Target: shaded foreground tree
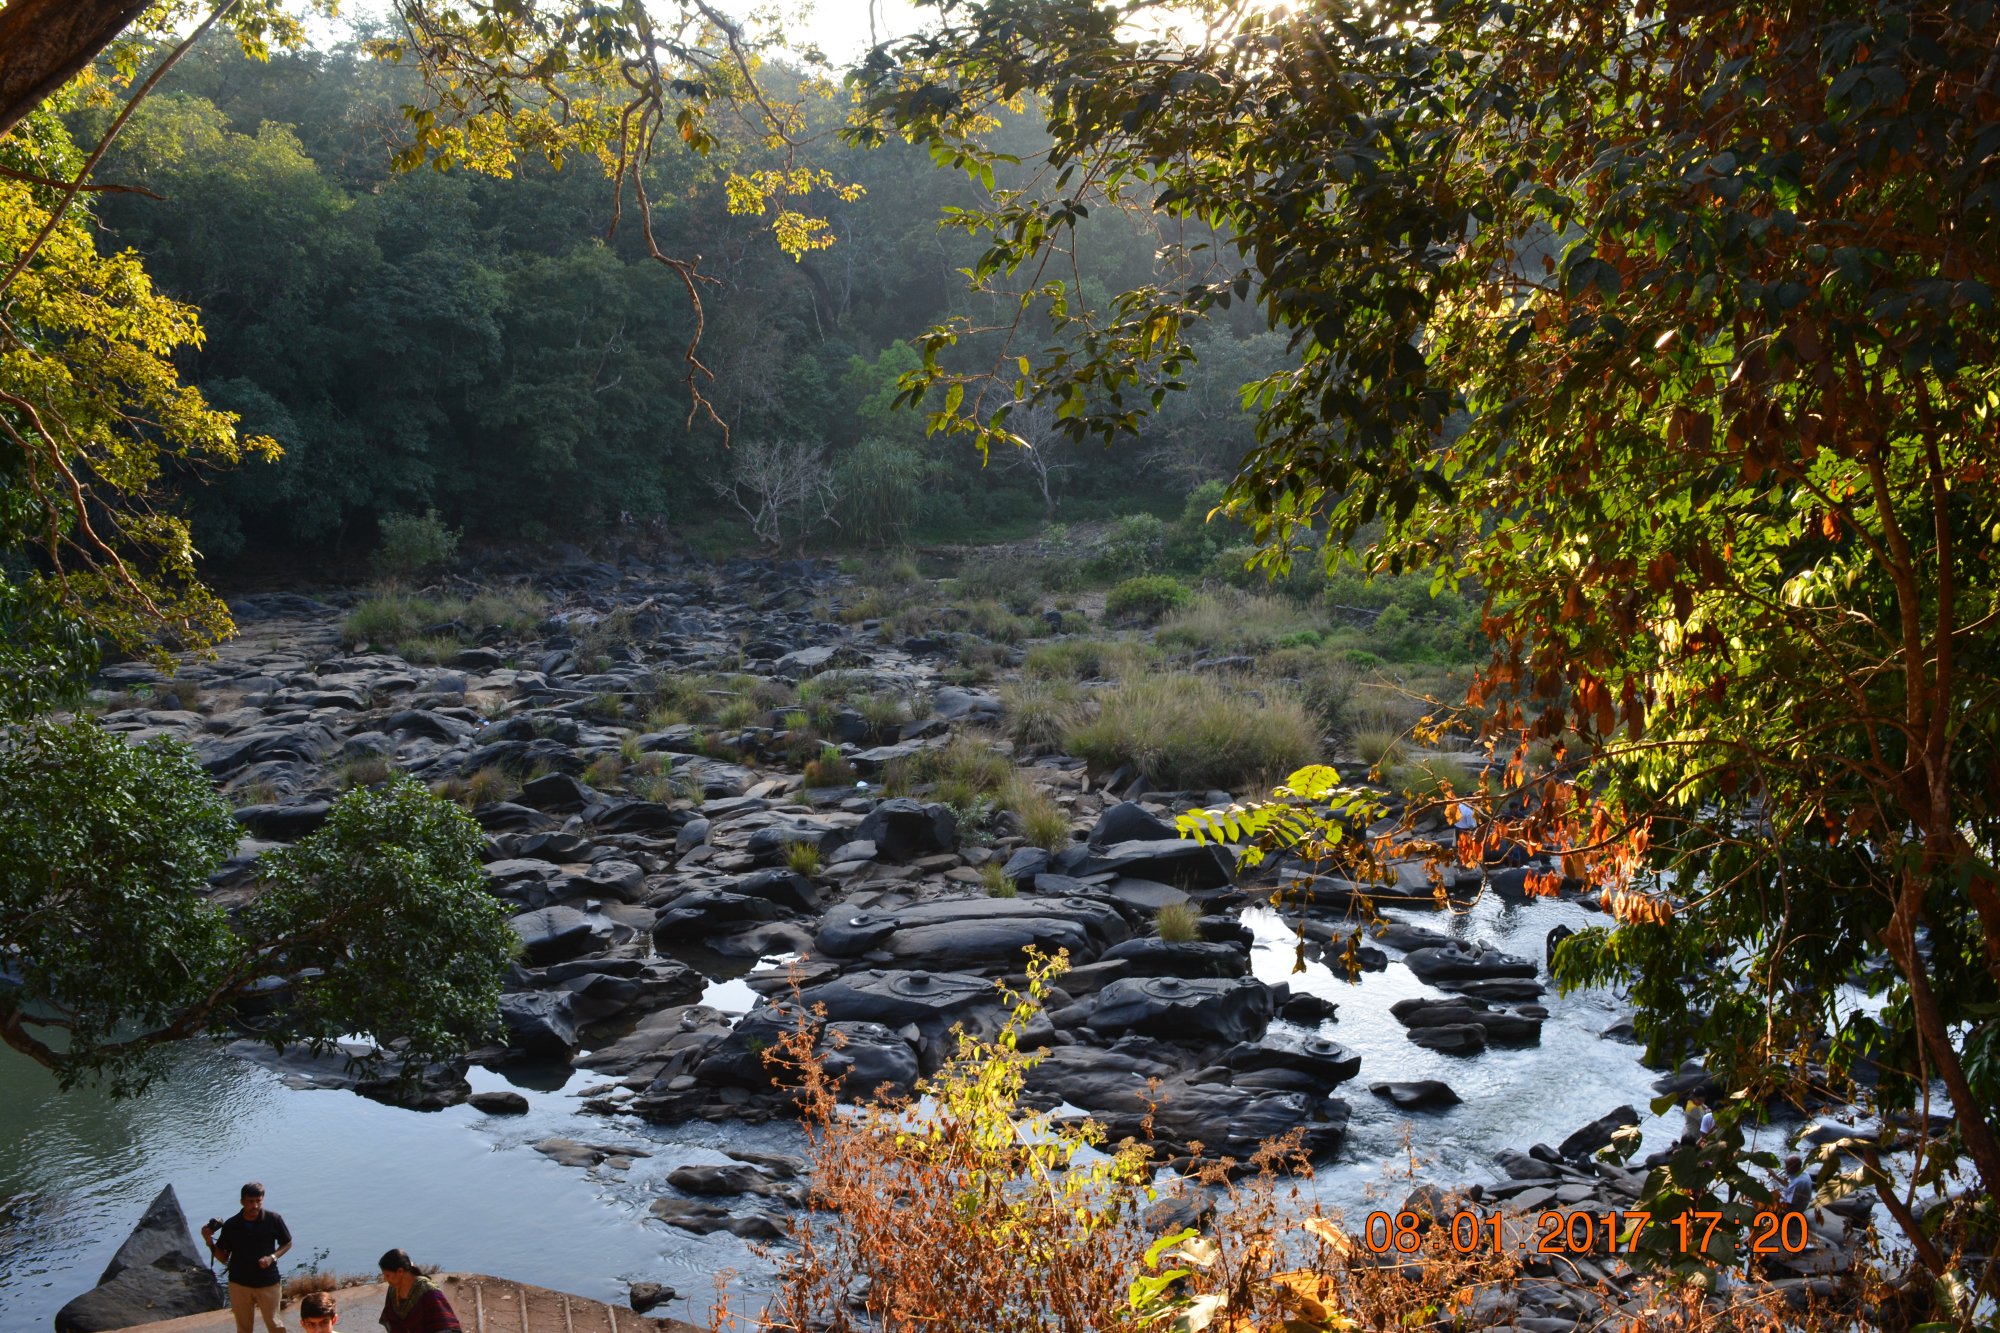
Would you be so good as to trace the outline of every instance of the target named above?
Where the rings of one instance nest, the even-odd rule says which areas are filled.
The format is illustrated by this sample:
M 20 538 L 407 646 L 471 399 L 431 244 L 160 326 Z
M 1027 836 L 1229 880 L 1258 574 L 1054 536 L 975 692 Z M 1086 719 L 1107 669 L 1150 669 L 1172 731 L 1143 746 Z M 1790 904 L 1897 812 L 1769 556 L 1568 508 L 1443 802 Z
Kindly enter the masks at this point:
M 184 1038 L 249 1030 L 277 1045 L 295 1041 L 322 1048 L 350 1033 L 369 1033 L 409 1074 L 487 1038 L 497 1027 L 501 976 L 515 939 L 479 871 L 480 831 L 460 810 L 406 779 L 341 798 L 323 827 L 296 845 L 266 854 L 259 868 L 263 891 L 231 916 L 207 898 L 207 878 L 236 848 L 237 825 L 189 751 L 168 741 L 137 747 L 87 721 L 14 727 L 0 736 L 0 936 L 0 1039 L 57 1073 L 66 1086 L 94 1077 L 121 1095 L 138 1092 L 161 1070 L 166 1044 Z
M 1033 264 L 1093 206 L 1155 207 L 1188 224 L 1187 283 L 1133 289 L 1030 362 L 984 377 L 952 358 L 953 329 L 933 330 L 904 400 L 938 402 L 932 427 L 1006 442 L 1003 407 L 1019 396 L 1056 403 L 1066 430 L 1109 438 L 1140 423 L 1186 363 L 1198 320 L 1254 293 L 1272 327 L 1291 336 L 1298 364 L 1248 386 L 1258 433 L 1229 490 L 1274 570 L 1316 544 L 1333 560 L 1370 522 L 1383 523 L 1366 564 L 1480 581 L 1494 654 L 1463 706 L 1513 764 L 1501 830 L 1564 851 L 1566 866 L 1604 882 L 1618 923 L 1565 944 L 1558 962 L 1566 981 L 1629 980 L 1655 1058 L 1702 1054 L 1748 1110 L 1770 1095 L 1839 1095 L 1864 1075 L 1885 1110 L 1911 1110 L 1941 1080 L 1958 1114 L 1944 1136 L 1923 1132 L 1908 1193 L 1874 1177 L 1932 1270 L 1991 1248 L 2000 1225 L 2000 766 L 1992 762 L 2000 719 L 2000 348 L 2000 9 L 1981 0 L 1877 4 L 1580 3 L 1091 5 L 997 0 L 939 4 L 940 28 L 876 52 L 858 78 L 874 121 L 858 139 L 906 134 L 979 177 L 997 158 L 982 138 L 985 109 L 1023 94 L 1043 98 L 1053 145 L 1030 190 L 998 193 L 970 219 L 990 241 L 975 280 Z M 1584 781 L 1529 783 L 1520 761 L 1532 737 L 1580 739 Z M 1673 1217 L 1710 1190 L 1698 1161 L 1656 1173 L 1656 1216 Z M 1878 1013 L 1842 998 L 1848 978 L 1884 1002 Z M 1923 1217 L 1919 1187 L 1955 1196 Z

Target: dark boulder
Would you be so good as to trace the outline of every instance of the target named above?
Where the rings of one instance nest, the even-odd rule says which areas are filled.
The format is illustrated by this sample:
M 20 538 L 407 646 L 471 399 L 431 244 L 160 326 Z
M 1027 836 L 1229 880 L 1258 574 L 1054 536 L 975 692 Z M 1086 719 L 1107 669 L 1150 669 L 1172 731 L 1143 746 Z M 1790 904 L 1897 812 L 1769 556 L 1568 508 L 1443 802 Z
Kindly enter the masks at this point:
M 1091 1028 L 1108 1036 L 1135 1033 L 1191 1044 L 1252 1041 L 1264 1032 L 1275 1012 L 1271 989 L 1253 979 L 1184 979 L 1173 976 L 1116 980 L 1102 989 L 1088 1021 Z
M 623 834 L 654 837 L 673 837 L 689 819 L 688 815 L 656 802 L 627 800 L 611 802 L 599 810 L 591 820 L 591 825 L 597 832 L 605 834 Z
M 1126 877 L 1157 882 L 1191 893 L 1227 887 L 1235 880 L 1235 861 L 1231 852 L 1217 844 L 1175 839 L 1171 840 L 1136 840 L 1107 845 L 1081 862 L 1070 872 L 1084 877 L 1109 872 Z
M 754 873 L 732 883 L 729 891 L 740 895 L 763 898 L 789 910 L 801 912 L 817 911 L 820 905 L 819 894 L 810 879 L 790 869 L 773 868 Z
M 510 918 L 509 925 L 522 940 L 524 958 L 530 965 L 539 966 L 576 957 L 591 950 L 597 941 L 594 925 L 584 913 L 568 907 L 553 905 Z
M 951 850 L 957 843 L 958 821 L 955 812 L 948 806 L 938 803 L 922 804 L 911 798 L 897 798 L 879 804 L 853 832 L 854 839 L 875 842 L 880 858 L 896 862 L 907 862 Z
M 473 1107 L 487 1114 L 501 1115 L 524 1114 L 531 1108 L 528 1101 L 521 1093 L 510 1090 L 489 1090 L 474 1093 L 468 1100 Z
M 1149 842 L 1178 841 L 1181 835 L 1173 824 L 1156 816 L 1135 802 L 1121 802 L 1106 809 L 1093 827 L 1086 841 L 1091 848 L 1103 848 L 1114 844 L 1143 841 Z
M 94 1289 L 68 1301 L 54 1317 L 57 1333 L 92 1333 L 225 1309 L 226 1301 L 222 1288 L 198 1249 L 172 1185 L 162 1188 L 107 1266 Z
M 996 898 L 981 896 L 936 899 L 888 911 L 837 910 L 828 914 L 817 937 L 819 953 L 833 958 L 880 954 L 887 961 L 934 965 L 950 970 L 990 966 L 1020 967 L 1023 949 L 1033 946 L 1048 952 L 1066 948 L 1076 962 L 1092 961 L 1109 945 L 1126 940 L 1130 929 L 1115 907 L 1101 899 L 1081 896 Z
M 324 823 L 330 812 L 331 804 L 323 799 L 288 805 L 264 804 L 244 806 L 235 811 L 235 819 L 255 837 L 279 842 L 295 842 L 315 831 Z
M 1470 1025 L 1481 1029 L 1486 1043 L 1500 1045 L 1530 1045 L 1539 1043 L 1543 1018 L 1532 1014 L 1494 1009 L 1483 1001 L 1466 997 L 1456 997 L 1449 999 L 1409 998 L 1391 1005 L 1391 1013 L 1407 1027 L 1416 1030 Z
M 1515 957 L 1483 943 L 1467 945 L 1454 941 L 1445 945 L 1414 950 L 1405 956 L 1405 964 L 1421 979 L 1432 982 L 1482 980 L 1497 978 L 1536 978 L 1540 969 L 1531 961 Z
M 501 997 L 500 1012 L 509 1048 L 532 1056 L 567 1057 L 578 1045 L 575 997 L 567 990 L 507 993 Z
M 1412 1029 L 1407 1035 L 1413 1044 L 1445 1054 L 1464 1055 L 1477 1054 L 1486 1048 L 1486 1034 L 1483 1028 L 1470 1024 L 1446 1024 L 1437 1026 Z
M 567 773 L 553 772 L 530 780 L 522 786 L 518 799 L 521 804 L 550 813 L 577 813 L 603 799 L 595 791 Z
M 709 889 L 686 893 L 672 900 L 656 919 L 651 933 L 655 944 L 663 948 L 698 942 L 704 937 L 726 928 L 778 920 L 785 910 L 770 899 Z
M 1103 961 L 1127 960 L 1136 975 L 1175 976 L 1186 979 L 1248 976 L 1250 966 L 1248 949 L 1237 943 L 1213 943 L 1204 941 L 1172 942 L 1155 937 L 1128 940 L 1112 946 L 1100 956 Z
M 1623 1105 L 1582 1127 L 1563 1140 L 1557 1147 L 1558 1153 L 1567 1160 L 1580 1160 L 1610 1145 L 1616 1130 L 1639 1125 L 1639 1117 L 1634 1107 Z
M 1445 1083 L 1435 1080 L 1423 1080 L 1411 1082 L 1384 1082 L 1371 1085 L 1370 1092 L 1390 1102 L 1399 1109 L 1413 1111 L 1440 1109 L 1461 1104 L 1462 1099 Z

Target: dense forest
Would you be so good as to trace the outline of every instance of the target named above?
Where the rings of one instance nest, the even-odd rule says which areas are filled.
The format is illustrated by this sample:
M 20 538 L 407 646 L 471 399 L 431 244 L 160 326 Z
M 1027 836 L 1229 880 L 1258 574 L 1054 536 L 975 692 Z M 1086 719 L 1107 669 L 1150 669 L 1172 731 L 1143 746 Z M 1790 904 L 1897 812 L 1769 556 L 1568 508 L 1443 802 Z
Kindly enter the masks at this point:
M 719 424 L 692 408 L 682 366 L 695 316 L 673 275 L 647 258 L 633 219 L 612 231 L 613 190 L 595 161 L 525 162 L 513 176 L 391 170 L 416 76 L 366 57 L 356 43 L 253 60 L 227 35 L 210 38 L 179 64 L 171 88 L 146 102 L 105 163 L 106 177 L 152 193 L 108 195 L 98 210 L 106 244 L 138 250 L 160 290 L 200 307 L 207 341 L 187 357 L 186 378 L 285 451 L 277 462 L 180 480 L 205 555 L 221 561 L 278 548 L 352 556 L 372 550 L 380 517 L 433 509 L 475 542 L 588 541 L 622 524 L 730 545 L 751 541 L 742 515 L 716 498 L 735 461 Z M 962 274 L 978 244 L 943 224 L 942 208 L 971 206 L 977 191 L 909 144 L 862 152 L 838 141 L 847 95 L 774 71 L 815 121 L 818 166 L 864 192 L 830 210 L 831 247 L 790 259 L 760 217 L 730 212 L 723 167 L 756 170 L 757 143 L 726 144 L 711 160 L 668 154 L 653 167 L 654 228 L 662 249 L 704 257 L 703 392 L 737 443 L 822 445 L 836 500 L 815 537 L 864 545 L 899 536 L 955 542 L 1024 534 L 1045 518 L 1081 521 L 1149 510 L 1176 517 L 1198 483 L 1227 476 L 1252 439 L 1238 388 L 1286 362 L 1280 336 L 1220 320 L 1204 336 L 1191 384 L 1139 441 L 1108 449 L 1046 438 L 1048 483 L 1021 459 L 925 439 L 921 415 L 890 410 L 897 376 L 918 364 L 907 340 L 930 324 L 961 315 L 997 325 L 1006 297 L 969 295 Z M 1149 213 L 1109 210 L 1082 228 L 1064 267 L 1084 303 L 1153 279 L 1161 223 Z M 1033 122 L 1017 115 L 1005 131 L 1022 157 L 1036 150 Z M 1001 334 L 966 340 L 962 359 L 990 358 Z M 1037 350 L 1051 340 L 1045 321 L 1016 335 Z

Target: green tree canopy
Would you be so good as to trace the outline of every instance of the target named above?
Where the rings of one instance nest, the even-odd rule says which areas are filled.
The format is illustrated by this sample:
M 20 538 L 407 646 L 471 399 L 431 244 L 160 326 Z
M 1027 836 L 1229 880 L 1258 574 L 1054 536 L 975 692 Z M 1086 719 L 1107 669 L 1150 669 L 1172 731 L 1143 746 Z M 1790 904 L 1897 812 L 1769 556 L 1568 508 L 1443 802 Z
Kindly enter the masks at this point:
M 323 827 L 293 847 L 270 853 L 259 867 L 263 890 L 233 917 L 207 897 L 207 879 L 236 848 L 237 825 L 189 750 L 166 740 L 137 747 L 87 721 L 16 726 L 0 737 L 0 925 L 0 962 L 15 984 L 0 986 L 0 1039 L 56 1072 L 66 1084 L 97 1077 L 122 1094 L 137 1091 L 158 1071 L 166 1043 L 186 1037 L 233 1032 L 239 1002 L 278 982 L 283 1002 L 256 1030 L 270 1041 L 325 1045 L 354 1032 L 394 1045 L 406 1073 L 485 1039 L 496 1030 L 500 980 L 515 938 L 478 870 L 479 830 L 463 812 L 406 779 L 341 798 Z

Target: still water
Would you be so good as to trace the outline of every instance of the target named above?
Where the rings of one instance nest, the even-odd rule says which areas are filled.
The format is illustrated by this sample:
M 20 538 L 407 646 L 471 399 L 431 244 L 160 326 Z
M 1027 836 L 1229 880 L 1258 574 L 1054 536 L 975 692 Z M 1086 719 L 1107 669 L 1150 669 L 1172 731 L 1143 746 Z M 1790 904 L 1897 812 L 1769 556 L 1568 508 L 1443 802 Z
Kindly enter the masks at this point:
M 667 1172 L 684 1163 L 724 1161 L 722 1146 L 784 1151 L 796 1147 L 796 1132 L 699 1125 L 667 1128 L 613 1123 L 577 1110 L 579 1091 L 603 1080 L 580 1074 L 558 1090 L 518 1087 L 494 1072 L 472 1070 L 474 1089 L 516 1088 L 532 1105 L 524 1116 L 490 1117 L 465 1105 L 427 1114 L 387 1107 L 344 1091 L 293 1091 L 269 1071 L 191 1042 L 169 1076 L 136 1101 L 115 1101 L 87 1089 L 60 1094 L 52 1077 L 17 1053 L 0 1046 L 0 1332 L 47 1330 L 60 1306 L 91 1286 L 156 1192 L 172 1183 L 192 1226 L 234 1210 L 242 1182 L 257 1178 L 295 1236 L 287 1271 L 310 1267 L 373 1275 L 376 1258 L 390 1246 L 406 1248 L 418 1262 L 488 1272 L 621 1303 L 631 1279 L 675 1286 L 684 1298 L 656 1311 L 689 1317 L 707 1309 L 716 1272 L 739 1270 L 739 1288 L 761 1289 L 768 1267 L 733 1236 L 699 1237 L 667 1228 L 645 1212 Z M 652 1152 L 624 1173 L 561 1167 L 528 1146 L 553 1134 Z
M 735 1271 L 733 1289 L 746 1295 L 769 1288 L 770 1265 L 732 1236 L 697 1237 L 652 1220 L 646 1209 L 677 1165 L 723 1161 L 722 1148 L 796 1152 L 799 1134 L 789 1127 L 657 1126 L 581 1113 L 579 1092 L 603 1080 L 582 1072 L 559 1087 L 521 1086 L 492 1071 L 472 1070 L 474 1089 L 515 1088 L 530 1101 L 527 1116 L 491 1117 L 466 1106 L 426 1114 L 390 1108 L 342 1091 L 293 1091 L 267 1070 L 191 1042 L 170 1076 L 136 1101 L 117 1102 L 85 1089 L 62 1095 L 45 1071 L 0 1046 L 0 1333 L 46 1329 L 59 1306 L 90 1287 L 153 1195 L 171 1182 L 193 1226 L 234 1209 L 240 1184 L 258 1178 L 296 1237 L 287 1265 L 368 1274 L 384 1248 L 405 1247 L 419 1262 L 492 1273 L 618 1302 L 633 1279 L 667 1283 L 682 1297 L 661 1312 L 702 1320 L 720 1271 Z M 1597 1035 L 1625 1012 L 1613 994 L 1550 995 L 1541 1046 L 1455 1058 L 1414 1047 L 1388 1008 L 1402 997 L 1438 994 L 1397 962 L 1352 984 L 1316 964 L 1294 975 L 1291 937 L 1275 915 L 1261 908 L 1245 916 L 1259 936 L 1252 962 L 1259 977 L 1323 994 L 1341 1006 L 1323 1033 L 1364 1057 L 1359 1077 L 1342 1090 L 1354 1109 L 1349 1145 L 1317 1178 L 1321 1201 L 1357 1222 L 1368 1208 L 1400 1199 L 1415 1176 L 1449 1185 L 1492 1178 L 1494 1151 L 1552 1142 L 1622 1103 L 1639 1108 L 1649 1150 L 1680 1133 L 1680 1113 L 1647 1114 L 1653 1074 L 1638 1063 L 1638 1049 Z M 1539 961 L 1549 928 L 1602 923 L 1568 902 L 1521 905 L 1488 897 L 1460 916 L 1410 912 L 1406 919 Z M 627 1170 L 561 1168 L 530 1146 L 552 1134 L 650 1152 Z M 1442 1078 L 1465 1100 L 1447 1111 L 1408 1115 L 1367 1093 L 1370 1082 Z M 749 1005 L 749 989 L 721 981 L 707 1000 L 729 1010 Z

